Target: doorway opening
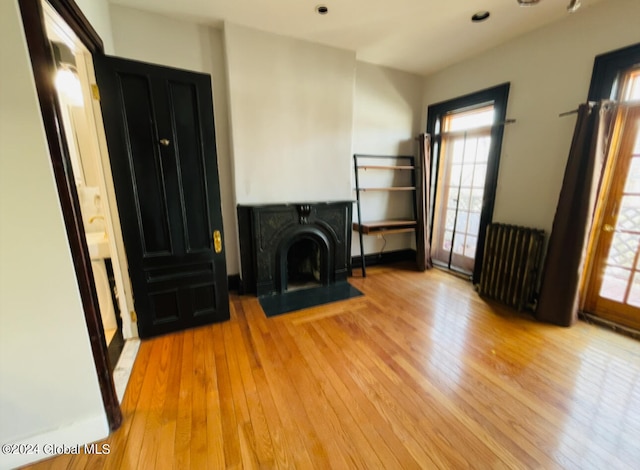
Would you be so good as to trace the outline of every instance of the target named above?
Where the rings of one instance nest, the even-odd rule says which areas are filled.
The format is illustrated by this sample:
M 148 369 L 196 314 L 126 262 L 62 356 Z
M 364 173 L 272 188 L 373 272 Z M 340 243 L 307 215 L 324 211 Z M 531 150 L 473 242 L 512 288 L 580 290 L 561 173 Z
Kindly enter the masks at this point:
M 589 277 L 586 287 L 584 310 L 608 321 L 640 331 L 640 66 L 623 73 L 619 88 L 619 100 L 621 104 L 615 121 L 607 163 L 603 176 L 603 184 L 597 207 L 593 233 Z
M 20 9 L 55 180 L 85 316 L 85 320 L 101 393 L 109 426 L 113 430 L 118 428 L 122 420 L 119 404 L 124 394 L 129 370 L 119 370 L 120 384 L 116 390 L 113 367 L 123 346 L 115 338 L 137 338 L 136 325 L 129 314 L 133 305 L 117 212 L 113 203 L 106 145 L 97 93 L 93 92 L 93 54 L 101 54 L 103 50 L 102 41 L 72 0 L 41 1 L 19 0 Z M 103 321 L 96 284 L 104 286 L 101 302 L 110 303 L 114 313 Z M 139 341 L 129 342 L 129 358 L 132 367 Z M 93 211 L 81 211 L 80 193 Z M 98 184 L 88 191 L 83 190 L 89 180 Z M 117 310 L 126 313 L 119 318 L 114 314 Z M 92 268 L 95 259 L 100 267 Z M 111 352 L 107 347 L 107 334 L 111 348 Z
M 441 176 L 441 180 L 436 197 L 437 204 L 434 215 L 432 255 L 434 263 L 470 276 L 473 272 L 480 222 L 491 138 L 490 127 L 494 118 L 493 104 L 459 112 L 453 112 L 444 116 L 442 123 L 443 135 L 440 153 L 440 163 L 438 171 Z
M 428 107 L 427 131 L 432 137 L 432 169 L 431 194 L 433 218 L 430 222 L 432 258 L 434 265 L 469 278 L 475 283 L 479 282 L 487 226 L 492 220 L 496 189 L 500 152 L 504 128 L 509 87 L 508 83 Z
M 599 55 L 595 59 L 588 97 L 589 101 L 612 100 L 619 102 L 608 145 L 608 154 L 602 176 L 592 225 L 581 287 L 581 313 L 590 320 L 610 327 L 635 337 L 640 336 L 640 277 L 638 260 L 640 248 L 640 188 L 638 184 L 640 157 L 639 131 L 640 123 L 640 43 Z

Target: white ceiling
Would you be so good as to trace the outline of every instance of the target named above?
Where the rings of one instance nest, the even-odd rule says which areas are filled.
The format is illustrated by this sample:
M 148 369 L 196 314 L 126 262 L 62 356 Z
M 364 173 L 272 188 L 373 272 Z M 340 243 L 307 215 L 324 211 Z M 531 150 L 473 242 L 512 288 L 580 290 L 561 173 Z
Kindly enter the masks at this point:
M 515 0 L 110 0 L 111 3 L 118 4 L 219 27 L 226 21 L 260 30 L 354 51 L 358 60 L 425 75 L 441 69 L 552 22 L 568 19 L 572 15 L 579 15 L 593 4 L 609 0 L 582 0 L 582 8 L 570 15 L 566 10 L 569 0 L 541 0 L 537 6 L 520 7 Z M 491 18 L 481 23 L 471 23 L 471 15 L 482 10 L 490 10 Z M 315 12 L 318 5 L 326 5 L 330 11 L 322 16 Z

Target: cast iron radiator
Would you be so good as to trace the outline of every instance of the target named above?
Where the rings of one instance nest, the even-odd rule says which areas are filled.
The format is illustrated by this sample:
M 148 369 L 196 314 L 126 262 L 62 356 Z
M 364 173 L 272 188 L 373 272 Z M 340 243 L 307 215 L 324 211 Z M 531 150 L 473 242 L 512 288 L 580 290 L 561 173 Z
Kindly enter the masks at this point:
M 478 292 L 482 296 L 493 299 L 520 310 L 526 307 L 533 307 L 535 292 L 537 285 L 542 250 L 544 238 L 544 231 L 536 229 L 497 223 L 493 223 L 488 226 Z

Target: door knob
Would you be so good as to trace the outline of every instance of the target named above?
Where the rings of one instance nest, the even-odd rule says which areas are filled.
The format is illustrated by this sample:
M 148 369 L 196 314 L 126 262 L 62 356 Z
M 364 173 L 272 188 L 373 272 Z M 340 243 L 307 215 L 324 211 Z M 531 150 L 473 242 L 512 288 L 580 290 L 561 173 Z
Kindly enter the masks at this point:
M 170 143 L 170 140 L 166 139 L 160 139 L 159 143 L 163 146 L 168 147 Z
M 603 228 L 602 228 L 604 232 L 613 232 L 615 230 L 614 226 L 613 226 L 609 224 L 604 224 Z

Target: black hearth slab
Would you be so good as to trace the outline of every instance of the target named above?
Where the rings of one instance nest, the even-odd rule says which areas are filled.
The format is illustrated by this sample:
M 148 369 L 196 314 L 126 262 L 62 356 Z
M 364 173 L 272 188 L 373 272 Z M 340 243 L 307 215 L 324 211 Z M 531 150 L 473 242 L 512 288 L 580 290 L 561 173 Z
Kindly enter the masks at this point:
M 267 317 L 270 317 L 303 309 L 334 302 L 345 300 L 363 295 L 360 291 L 353 287 L 347 282 L 341 282 L 331 285 L 314 288 L 302 289 L 281 294 L 269 295 L 258 298 Z

